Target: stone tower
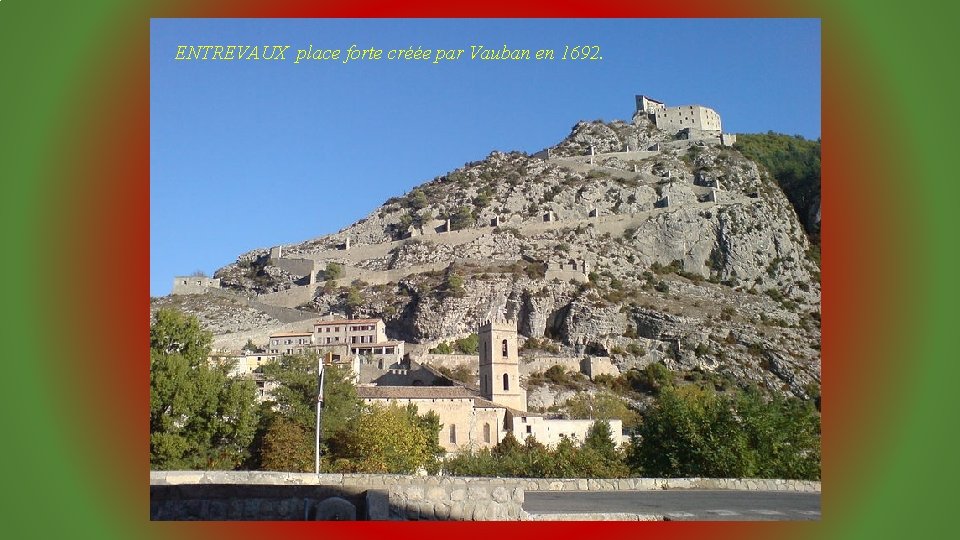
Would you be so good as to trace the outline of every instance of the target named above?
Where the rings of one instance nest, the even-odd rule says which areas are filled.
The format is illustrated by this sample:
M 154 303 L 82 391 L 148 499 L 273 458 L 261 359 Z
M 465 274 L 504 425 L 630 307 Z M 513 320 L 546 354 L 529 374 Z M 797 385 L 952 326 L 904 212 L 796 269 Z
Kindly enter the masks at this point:
M 519 361 L 516 322 L 488 322 L 479 329 L 480 354 L 479 358 L 480 392 L 482 397 L 495 403 L 523 411 L 527 410 L 527 400 L 526 391 L 519 386 Z

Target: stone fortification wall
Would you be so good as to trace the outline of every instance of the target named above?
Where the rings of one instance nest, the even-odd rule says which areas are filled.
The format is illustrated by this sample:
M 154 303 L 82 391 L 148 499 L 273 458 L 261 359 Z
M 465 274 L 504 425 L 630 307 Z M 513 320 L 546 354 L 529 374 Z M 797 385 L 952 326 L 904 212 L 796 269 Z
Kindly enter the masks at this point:
M 413 274 L 443 270 L 449 265 L 449 262 L 440 262 L 420 265 L 412 267 L 380 271 L 363 269 L 354 267 L 344 267 L 344 277 L 338 280 L 338 284 L 348 284 L 354 280 L 358 279 L 372 285 L 382 284 L 399 281 Z
M 289 323 L 310 320 L 318 318 L 318 314 L 303 311 L 280 305 L 275 305 L 262 301 L 264 297 L 270 295 L 261 295 L 257 300 L 222 289 L 209 289 L 209 293 L 235 300 L 247 306 L 261 311 L 283 323 Z M 307 287 L 301 287 L 297 289 L 307 289 Z
M 533 373 L 542 372 L 558 364 L 571 372 L 581 372 L 589 376 L 604 373 L 615 375 L 619 375 L 619 371 L 609 358 L 593 357 L 582 360 L 576 357 L 521 357 L 520 370 L 521 375 L 528 376 Z M 429 364 L 435 368 L 444 367 L 452 370 L 463 365 L 475 370 L 479 363 L 478 355 L 446 354 L 434 354 L 426 353 L 418 356 L 414 359 L 421 364 Z
M 179 276 L 174 278 L 172 288 L 171 294 L 202 294 L 210 290 L 214 290 L 219 289 L 221 285 L 219 278 L 211 278 L 203 276 Z
M 295 286 L 288 289 L 276 292 L 263 294 L 259 295 L 256 300 L 260 304 L 282 308 L 293 308 L 312 301 L 317 284 L 301 286 Z
M 520 364 L 520 373 L 526 377 L 533 373 L 542 372 L 556 365 L 564 367 L 567 371 L 580 372 L 581 368 L 581 360 L 576 357 L 537 357 L 536 358 L 522 357 Z
M 629 150 L 631 151 L 608 152 L 600 154 L 594 157 L 617 157 L 626 160 L 635 160 L 640 161 L 657 155 L 661 152 L 653 150 Z
M 272 258 L 270 262 L 274 266 L 294 275 L 305 276 L 315 276 L 317 270 L 316 261 L 306 258 Z
M 479 364 L 479 355 L 451 354 L 437 354 L 425 353 L 418 356 L 414 359 L 421 364 L 428 364 L 435 368 L 444 367 L 450 369 L 454 369 L 462 365 L 466 366 L 473 369 L 477 368 Z
M 557 220 L 544 222 L 538 218 L 524 221 L 517 225 L 522 235 L 528 237 L 548 231 L 565 228 L 592 225 L 596 234 L 609 234 L 616 236 L 628 229 L 642 226 L 661 213 L 672 211 L 668 206 L 629 214 L 614 214 L 589 217 L 589 209 L 582 215 L 558 216 Z M 344 276 L 337 280 L 338 285 L 346 285 L 358 278 L 370 285 L 379 285 L 399 281 L 413 274 L 446 269 L 451 260 L 441 261 L 391 270 L 368 270 L 347 264 L 343 265 Z M 376 258 L 386 256 L 391 249 L 401 245 L 403 240 L 374 245 L 356 246 L 349 251 L 331 250 L 307 255 L 311 259 L 298 259 L 313 261 L 316 269 L 325 268 L 325 258 L 359 261 L 366 257 Z M 257 300 L 270 305 L 291 308 L 304 304 L 312 300 L 318 284 L 293 287 L 283 291 L 261 295 Z M 489 232 L 490 227 L 473 228 L 430 236 L 429 241 L 437 244 L 457 246 L 471 241 Z M 567 282 L 574 280 L 581 282 L 587 281 L 587 274 L 567 269 L 560 270 L 551 268 L 547 270 L 546 280 L 556 279 Z M 686 183 L 677 185 L 674 189 L 690 191 L 671 193 L 670 205 L 676 206 L 674 195 L 683 195 L 682 200 L 692 205 L 697 202 L 697 196 Z M 741 204 L 745 199 L 727 194 L 723 199 L 722 204 Z M 471 259 L 453 260 L 453 262 L 475 262 Z M 689 144 L 689 141 L 672 141 L 672 143 Z M 618 170 L 617 174 L 628 174 Z
M 620 369 L 613 363 L 609 357 L 591 357 L 583 358 L 580 363 L 580 371 L 592 380 L 596 375 L 609 375 L 615 377 L 620 375 Z

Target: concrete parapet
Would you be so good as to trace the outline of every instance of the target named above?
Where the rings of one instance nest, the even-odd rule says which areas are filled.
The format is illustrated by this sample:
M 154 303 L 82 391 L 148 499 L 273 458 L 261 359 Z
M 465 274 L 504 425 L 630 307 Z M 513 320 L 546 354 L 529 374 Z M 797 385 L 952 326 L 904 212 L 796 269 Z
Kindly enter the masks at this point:
M 630 478 L 606 479 L 527 479 L 524 486 L 527 491 L 636 491 L 678 489 L 743 490 L 809 492 L 820 492 L 821 486 L 820 481 L 776 479 L 707 478 L 706 478 Z
M 451 520 L 462 521 L 500 521 L 520 519 L 524 498 L 523 479 L 356 474 L 329 474 L 229 471 L 151 471 L 151 518 L 163 520 L 223 519 L 264 520 L 333 519 Z
M 513 478 L 490 478 L 372 474 L 299 473 L 248 471 L 150 471 L 150 506 L 151 520 L 283 520 L 346 519 L 439 520 L 546 520 L 565 519 L 558 514 L 532 516 L 521 510 L 526 491 L 609 491 L 687 489 L 783 491 L 819 493 L 821 489 L 820 481 L 771 479 L 679 478 L 564 479 Z M 567 519 L 586 520 L 654 520 L 660 517 L 646 514 L 595 513 L 591 514 L 563 514 Z
M 531 514 L 523 511 L 520 518 L 521 521 L 664 521 L 664 516 L 660 514 L 615 513 L 549 513 Z

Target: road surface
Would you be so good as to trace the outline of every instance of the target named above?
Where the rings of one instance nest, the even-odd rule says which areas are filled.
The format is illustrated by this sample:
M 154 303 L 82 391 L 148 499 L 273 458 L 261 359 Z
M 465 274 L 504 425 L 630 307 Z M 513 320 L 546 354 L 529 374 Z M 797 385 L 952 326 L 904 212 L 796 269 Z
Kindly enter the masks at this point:
M 581 513 L 611 513 L 660 514 L 671 520 L 820 520 L 820 493 L 720 490 L 662 490 L 658 491 L 566 492 L 559 491 L 551 492 L 526 491 L 523 509 L 532 514 Z

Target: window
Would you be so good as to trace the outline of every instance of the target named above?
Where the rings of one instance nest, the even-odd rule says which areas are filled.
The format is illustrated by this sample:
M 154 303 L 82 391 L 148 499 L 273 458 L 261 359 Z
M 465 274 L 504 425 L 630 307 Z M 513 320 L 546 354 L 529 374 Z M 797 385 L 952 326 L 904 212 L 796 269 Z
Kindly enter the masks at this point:
M 504 373 L 503 376 L 503 390 L 508 392 L 509 388 L 509 378 L 508 374 Z
M 508 356 L 508 343 L 506 339 L 502 340 L 502 354 L 503 358 Z
M 456 428 L 455 424 L 451 424 L 449 432 L 449 435 L 450 443 L 455 444 L 456 444 Z
M 483 430 L 483 439 L 485 443 L 490 443 L 491 441 L 490 424 L 485 422 Z
M 527 425 L 526 428 L 526 433 L 528 434 L 532 434 L 532 427 L 531 425 Z

